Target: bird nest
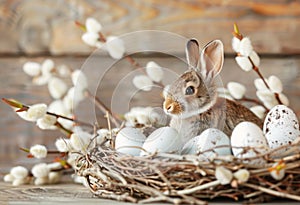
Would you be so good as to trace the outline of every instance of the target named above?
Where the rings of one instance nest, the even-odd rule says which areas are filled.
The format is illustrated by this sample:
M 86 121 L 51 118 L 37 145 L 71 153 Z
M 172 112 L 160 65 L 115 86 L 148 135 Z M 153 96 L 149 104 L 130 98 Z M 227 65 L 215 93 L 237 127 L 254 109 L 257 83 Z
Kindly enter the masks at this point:
M 99 145 L 93 147 L 85 154 L 81 154 L 76 163 L 76 170 L 78 175 L 84 177 L 91 192 L 98 197 L 103 198 L 137 203 L 168 202 L 175 204 L 207 204 L 208 200 L 229 198 L 229 200 L 241 200 L 251 202 L 260 202 L 279 198 L 283 198 L 300 201 L 300 141 L 291 145 L 286 146 L 282 146 L 267 153 L 258 155 L 252 158 L 242 159 L 232 156 L 215 156 L 205 160 L 197 155 L 181 155 L 165 153 L 156 153 L 145 157 L 127 155 L 117 152 L 109 146 Z M 280 159 L 275 159 L 272 157 L 275 152 L 288 149 L 292 153 Z M 242 181 L 235 173 L 240 170 L 244 170 L 248 174 Z M 273 174 L 283 174 L 280 180 L 271 176 L 271 172 L 276 172 Z M 262 164 L 248 163 L 258 159 L 264 160 Z M 217 173 L 220 166 L 224 172 Z M 249 147 L 244 149 L 255 149 Z

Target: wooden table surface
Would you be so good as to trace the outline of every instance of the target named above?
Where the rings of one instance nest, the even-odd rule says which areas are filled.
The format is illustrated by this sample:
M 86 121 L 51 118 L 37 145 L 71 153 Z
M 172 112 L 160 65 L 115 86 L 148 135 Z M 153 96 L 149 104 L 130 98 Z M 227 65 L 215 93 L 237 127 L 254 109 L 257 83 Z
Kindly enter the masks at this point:
M 54 148 L 54 140 L 62 135 L 58 132 L 49 131 L 45 132 L 40 130 L 32 123 L 26 122 L 17 117 L 8 106 L 0 102 L 0 127 L 1 131 L 0 136 L 0 174 L 6 174 L 12 166 L 19 165 L 30 167 L 39 161 L 26 158 L 25 154 L 18 150 L 18 147 L 29 147 L 37 143 L 45 144 L 50 148 Z M 1 181 L 0 186 L 0 203 L 19 204 L 58 204 L 123 204 L 99 199 L 94 199 L 88 190 L 84 187 L 80 185 L 70 183 L 54 185 L 48 185 L 39 187 L 31 185 L 26 185 L 18 187 L 14 187 Z M 45 87 L 40 87 L 32 86 L 30 82 L 30 78 L 23 73 L 22 68 L 23 63 L 29 60 L 42 62 L 46 57 L 36 57 L 32 58 L 16 57 L 2 57 L 0 60 L 1 71 L 0 80 L 0 97 L 15 98 L 27 104 L 42 102 L 51 102 Z M 273 73 L 283 80 L 284 92 L 290 99 L 290 106 L 296 113 L 299 119 L 300 113 L 300 59 L 297 55 L 283 58 L 278 57 L 274 58 L 267 57 L 263 57 L 261 64 L 262 73 L 267 77 Z M 253 85 L 253 80 L 257 77 L 254 72 L 246 73 L 241 71 L 235 63 L 233 58 L 226 58 L 224 68 L 221 74 L 224 85 L 230 81 L 235 81 L 240 82 L 246 85 L 249 96 L 254 96 L 255 89 Z M 113 83 L 114 79 L 118 79 L 132 69 L 126 60 L 115 65 L 118 72 L 108 73 L 101 92 L 101 98 L 105 103 L 109 104 L 112 90 L 115 84 Z M 172 68 L 177 72 L 183 72 L 185 69 L 177 59 L 165 57 L 150 57 L 139 58 L 138 61 L 143 64 L 150 60 L 154 60 L 164 67 Z M 63 63 L 75 68 L 80 68 L 86 60 L 86 57 L 70 57 L 66 56 L 53 58 L 56 63 Z M 132 105 L 146 105 L 150 104 L 159 105 L 162 99 L 154 100 L 146 100 L 150 97 L 155 99 L 155 93 L 149 94 L 139 94 L 136 99 L 132 102 Z M 99 56 L 99 61 L 105 62 L 108 58 Z M 89 106 L 84 106 L 82 112 L 89 108 Z M 101 65 L 93 65 L 98 68 Z M 95 74 L 100 71 L 94 70 Z M 285 204 L 282 200 L 280 203 Z
M 50 205 L 54 204 L 59 205 L 80 205 L 82 204 L 87 205 L 91 205 L 95 204 L 100 205 L 133 205 L 133 203 L 122 202 L 104 199 L 96 198 L 90 193 L 88 189 L 81 185 L 70 183 L 59 184 L 53 185 L 46 185 L 37 187 L 32 185 L 25 185 L 17 187 L 13 187 L 5 183 L 0 182 L 0 204 L 21 205 Z M 212 205 L 232 204 L 231 205 L 243 204 L 242 202 L 238 202 L 230 200 L 215 200 L 208 204 Z M 285 204 L 296 205 L 300 203 L 286 200 L 277 200 L 266 204 L 271 205 L 281 205 Z M 167 203 L 150 203 L 153 205 L 163 205 Z

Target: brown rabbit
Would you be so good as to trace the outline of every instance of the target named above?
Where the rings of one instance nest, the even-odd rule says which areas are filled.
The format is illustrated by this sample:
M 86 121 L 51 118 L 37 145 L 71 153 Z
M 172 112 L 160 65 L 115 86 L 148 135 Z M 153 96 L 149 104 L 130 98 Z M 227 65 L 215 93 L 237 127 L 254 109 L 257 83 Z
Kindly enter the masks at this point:
M 262 128 L 262 122 L 257 116 L 244 106 L 236 102 L 218 97 L 216 85 L 216 77 L 220 72 L 222 68 L 224 59 L 223 45 L 220 40 L 215 40 L 209 43 L 205 46 L 200 55 L 198 41 L 192 38 L 186 45 L 186 53 L 187 61 L 189 65 L 189 69 L 177 79 L 174 83 L 169 86 L 165 92 L 165 100 L 163 106 L 166 113 L 172 117 L 171 119 L 170 126 L 176 129 L 182 136 L 184 140 L 188 140 L 195 136 L 199 135 L 204 130 L 211 127 L 220 129 L 221 130 L 230 137 L 233 129 L 237 124 L 243 121 L 250 121 Z

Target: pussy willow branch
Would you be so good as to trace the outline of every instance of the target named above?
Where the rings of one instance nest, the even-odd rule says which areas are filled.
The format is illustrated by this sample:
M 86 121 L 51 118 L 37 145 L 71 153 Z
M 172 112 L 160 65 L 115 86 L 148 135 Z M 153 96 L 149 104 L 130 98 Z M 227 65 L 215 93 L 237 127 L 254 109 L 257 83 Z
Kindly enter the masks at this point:
M 258 75 L 262 80 L 266 87 L 270 90 L 270 86 L 268 84 L 260 71 L 260 70 L 254 63 L 250 56 L 248 56 L 248 58 L 251 64 L 253 69 Z M 234 31 L 232 32 L 233 36 L 239 39 L 240 40 L 244 39 L 243 38 L 243 36 L 239 31 L 237 24 L 234 24 Z M 283 104 L 279 97 L 279 94 L 278 93 L 274 93 L 274 95 L 279 104 Z M 239 55 L 241 54 L 237 53 L 238 56 L 241 56 Z
M 146 71 L 145 71 L 144 67 L 141 66 L 140 63 L 139 63 L 133 58 L 129 55 L 128 56 L 125 52 L 124 54 L 125 58 L 135 69 L 139 69 L 142 72 L 147 75 Z M 104 43 L 107 41 L 106 38 L 103 33 L 99 32 L 99 40 Z M 164 87 L 164 85 L 160 82 L 154 82 L 154 84 L 158 85 L 160 87 Z
M 56 150 L 47 150 L 47 154 L 62 154 L 64 156 L 69 152 L 60 152 Z M 31 151 L 27 148 L 20 147 L 19 149 L 22 151 L 27 152 L 25 153 L 29 153 Z
M 26 111 L 31 107 L 29 106 L 19 102 L 15 102 L 12 100 L 4 98 L 2 98 L 2 101 L 11 106 L 15 107 L 15 108 L 19 108 L 20 109 L 15 112 L 22 111 Z M 46 114 L 53 116 L 57 117 L 55 118 L 60 118 L 65 119 L 71 121 L 73 121 L 75 123 L 89 127 L 93 127 L 94 126 L 88 123 L 84 122 L 71 118 L 54 113 L 47 111 Z M 19 107 L 16 107 L 17 105 Z
M 126 51 L 124 54 L 125 59 L 136 69 L 140 69 L 140 71 L 147 75 L 147 74 L 143 66 L 142 66 L 133 58 L 131 56 L 126 54 Z M 107 42 L 107 38 L 106 37 L 102 32 L 98 32 L 99 37 L 99 41 L 105 43 Z M 75 23 L 78 27 L 84 31 L 86 31 L 85 25 L 77 21 L 75 21 Z M 160 82 L 152 82 L 156 85 L 160 87 L 164 87 L 164 85 Z

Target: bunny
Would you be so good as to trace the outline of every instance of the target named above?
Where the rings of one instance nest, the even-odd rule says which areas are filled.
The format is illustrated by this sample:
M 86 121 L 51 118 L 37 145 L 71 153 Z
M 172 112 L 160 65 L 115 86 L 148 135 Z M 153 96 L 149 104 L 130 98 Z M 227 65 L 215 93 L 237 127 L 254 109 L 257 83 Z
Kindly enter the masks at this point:
M 183 74 L 174 82 L 165 89 L 163 108 L 166 114 L 171 116 L 170 126 L 176 129 L 181 135 L 184 140 L 188 140 L 198 135 L 207 128 L 213 127 L 221 130 L 230 137 L 233 129 L 237 124 L 243 121 L 250 121 L 262 128 L 262 122 L 258 117 L 247 108 L 237 102 L 218 97 L 216 82 L 216 77 L 220 72 L 223 66 L 224 57 L 223 44 L 220 40 L 214 40 L 207 44 L 200 53 L 199 49 L 199 45 L 196 39 L 192 39 L 187 42 L 186 49 L 186 54 L 188 65 L 188 70 Z

